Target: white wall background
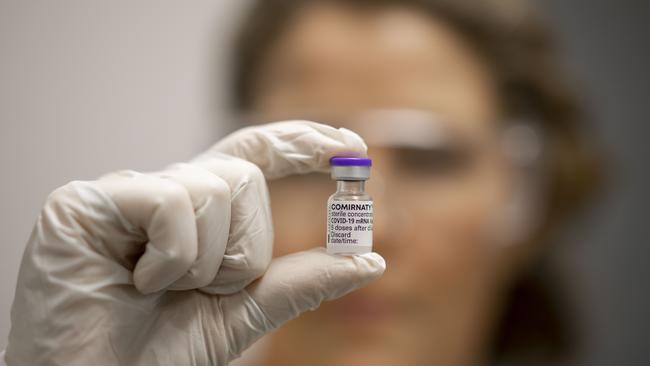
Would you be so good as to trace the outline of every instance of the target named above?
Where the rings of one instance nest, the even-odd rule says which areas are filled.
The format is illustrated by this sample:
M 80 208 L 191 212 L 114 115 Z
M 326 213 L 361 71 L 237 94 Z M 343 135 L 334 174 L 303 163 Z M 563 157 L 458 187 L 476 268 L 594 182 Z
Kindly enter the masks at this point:
M 73 179 L 92 179 L 105 172 L 126 168 L 140 170 L 156 169 L 172 162 L 187 159 L 209 145 L 220 133 L 219 120 L 228 117 L 210 114 L 215 101 L 208 92 L 212 68 L 223 73 L 225 57 L 212 57 L 215 47 L 226 51 L 230 33 L 245 0 L 195 0 L 190 3 L 181 1 L 140 0 L 97 1 L 75 0 L 41 1 L 0 0 L 0 350 L 6 346 L 9 327 L 9 316 L 22 251 L 43 201 L 51 190 Z M 215 103 L 223 103 L 217 95 Z

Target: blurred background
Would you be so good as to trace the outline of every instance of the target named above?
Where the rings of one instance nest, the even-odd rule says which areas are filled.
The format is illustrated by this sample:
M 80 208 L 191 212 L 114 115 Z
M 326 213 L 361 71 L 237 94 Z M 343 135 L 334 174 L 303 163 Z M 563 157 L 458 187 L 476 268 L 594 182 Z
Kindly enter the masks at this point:
M 5 348 L 9 325 L 9 314 L 22 251 L 34 221 L 49 191 L 73 179 L 90 179 L 117 169 L 154 170 L 172 162 L 188 159 L 211 144 L 230 127 L 230 42 L 249 2 L 237 0 L 180 2 L 147 0 L 100 2 L 65 0 L 56 2 L 0 0 L 0 222 L 0 348 Z M 571 76 L 569 83 L 580 91 L 587 105 L 589 125 L 608 157 L 604 191 L 595 205 L 563 235 L 562 242 L 568 242 L 553 253 L 553 262 L 563 270 L 575 311 L 581 343 L 578 362 L 585 365 L 648 364 L 650 357 L 645 336 L 650 327 L 650 293 L 646 281 L 650 277 L 647 215 L 648 187 L 648 126 L 650 82 L 646 68 L 650 61 L 649 5 L 641 0 L 537 1 L 558 38 L 562 62 Z M 215 87 L 214 80 L 223 81 Z

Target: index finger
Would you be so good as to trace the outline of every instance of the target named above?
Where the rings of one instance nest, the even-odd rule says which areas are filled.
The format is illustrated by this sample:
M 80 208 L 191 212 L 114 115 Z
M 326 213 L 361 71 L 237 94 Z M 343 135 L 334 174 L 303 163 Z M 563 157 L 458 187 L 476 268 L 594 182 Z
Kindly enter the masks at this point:
M 267 179 L 279 178 L 292 174 L 302 174 L 327 170 L 329 159 L 336 155 L 366 156 L 367 146 L 359 135 L 345 128 L 336 128 L 326 125 L 309 121 L 286 121 L 245 128 L 231 134 L 213 146 L 197 159 L 217 153 L 223 153 L 243 159 L 251 162 L 259 167 Z

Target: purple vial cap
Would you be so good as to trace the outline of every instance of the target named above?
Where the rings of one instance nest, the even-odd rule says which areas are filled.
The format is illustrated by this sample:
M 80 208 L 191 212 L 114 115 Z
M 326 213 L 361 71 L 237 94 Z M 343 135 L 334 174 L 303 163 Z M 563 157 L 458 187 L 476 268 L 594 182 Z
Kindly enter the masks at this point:
M 330 166 L 356 166 L 369 167 L 372 165 L 372 161 L 370 158 L 362 157 L 351 157 L 339 156 L 335 156 L 330 159 Z

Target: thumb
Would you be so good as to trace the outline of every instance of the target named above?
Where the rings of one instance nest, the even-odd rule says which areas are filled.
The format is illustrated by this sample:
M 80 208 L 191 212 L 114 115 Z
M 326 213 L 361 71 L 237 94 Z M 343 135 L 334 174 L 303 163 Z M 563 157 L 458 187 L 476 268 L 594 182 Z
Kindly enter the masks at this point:
M 348 257 L 326 254 L 324 247 L 300 252 L 274 259 L 263 276 L 240 293 L 220 299 L 225 319 L 224 323 L 228 330 L 231 355 L 236 356 L 267 332 L 278 327 L 308 310 L 315 310 L 323 301 L 335 299 L 366 285 L 382 275 L 386 267 L 384 259 L 378 253 L 370 253 Z

